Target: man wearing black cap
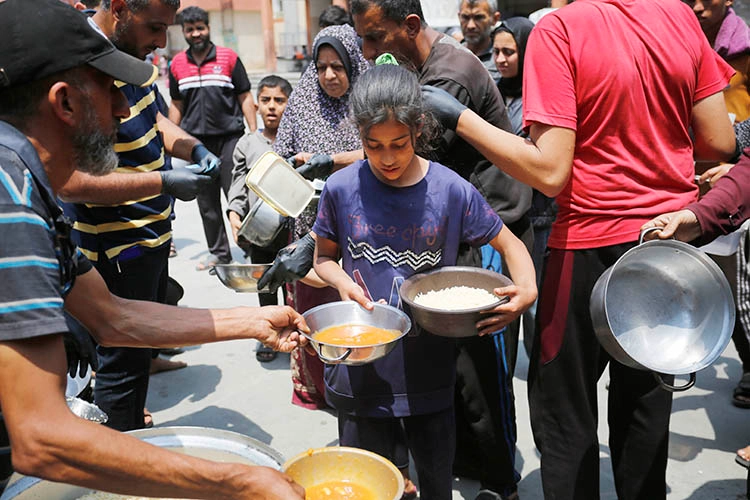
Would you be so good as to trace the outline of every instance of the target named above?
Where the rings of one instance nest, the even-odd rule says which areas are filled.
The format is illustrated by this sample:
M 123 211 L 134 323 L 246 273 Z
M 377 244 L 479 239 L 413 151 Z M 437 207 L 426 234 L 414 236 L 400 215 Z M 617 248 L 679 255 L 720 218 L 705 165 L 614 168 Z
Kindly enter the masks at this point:
M 119 166 L 114 173 L 98 177 L 76 171 L 60 191 L 65 214 L 74 221 L 73 240 L 99 271 L 111 292 L 123 298 L 164 302 L 166 294 L 173 199 L 193 200 L 199 191 L 210 188 L 219 172 L 219 160 L 205 148 L 201 142 L 182 130 L 166 118 L 166 106 L 155 84 L 143 88 L 125 84 L 120 87 L 126 96 L 132 114 L 120 124 L 115 150 L 118 154 Z M 94 393 L 95 402 L 111 417 L 106 425 L 124 431 L 144 428 L 144 412 L 153 350 L 114 348 L 99 346 L 97 376 Z M 173 22 L 180 0 L 104 0 L 91 22 L 119 49 L 141 60 L 156 48 L 166 46 L 166 28 Z M 195 169 L 172 169 L 169 155 L 195 162 Z
M 0 230 L 0 278 L 4 286 L 0 288 L 0 405 L 11 442 L 13 463 L 17 472 L 87 487 L 134 495 L 203 498 L 303 499 L 303 490 L 282 473 L 263 467 L 217 463 L 170 452 L 72 415 L 65 402 L 64 310 L 76 317 L 102 345 L 166 347 L 240 338 L 254 338 L 285 352 L 299 345 L 297 328 L 308 330 L 301 317 L 290 308 L 280 307 L 195 310 L 114 297 L 99 274 L 69 240 L 69 228 L 54 199 L 77 169 L 92 175 L 105 175 L 119 164 L 113 149 L 118 123 L 131 115 L 127 102 L 115 79 L 135 86 L 148 85 L 154 78 L 154 68 L 117 50 L 89 24 L 85 15 L 56 0 L 7 0 L 0 3 Z

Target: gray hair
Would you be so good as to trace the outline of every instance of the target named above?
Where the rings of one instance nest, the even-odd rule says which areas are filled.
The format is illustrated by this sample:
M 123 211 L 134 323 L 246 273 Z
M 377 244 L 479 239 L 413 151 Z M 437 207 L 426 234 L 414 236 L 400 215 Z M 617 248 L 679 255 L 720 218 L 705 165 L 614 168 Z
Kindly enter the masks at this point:
M 458 0 L 457 8 L 459 12 L 462 6 L 465 1 L 469 6 L 474 6 L 478 4 L 486 3 L 490 8 L 490 12 L 493 14 L 498 12 L 498 4 L 497 0 Z
M 355 84 L 350 97 L 351 116 L 363 139 L 372 127 L 392 119 L 408 127 L 412 135 L 412 142 L 418 154 L 431 151 L 430 143 L 438 136 L 439 130 L 436 119 L 425 108 L 419 83 L 415 74 L 401 66 L 386 64 L 371 68 L 362 75 Z M 418 130 L 422 133 L 417 136 Z
M 419 16 L 420 20 L 425 24 L 425 18 L 421 6 L 420 0 L 350 0 L 350 10 L 352 15 L 358 15 L 364 13 L 372 6 L 379 6 L 383 11 L 384 17 L 397 23 L 403 23 L 407 16 L 411 14 L 415 14 Z
M 131 12 L 138 12 L 146 8 L 150 4 L 151 0 L 124 0 L 127 6 Z M 180 0 L 160 0 L 163 4 L 176 10 L 180 8 Z M 111 8 L 111 0 L 101 0 L 101 9 L 107 11 Z

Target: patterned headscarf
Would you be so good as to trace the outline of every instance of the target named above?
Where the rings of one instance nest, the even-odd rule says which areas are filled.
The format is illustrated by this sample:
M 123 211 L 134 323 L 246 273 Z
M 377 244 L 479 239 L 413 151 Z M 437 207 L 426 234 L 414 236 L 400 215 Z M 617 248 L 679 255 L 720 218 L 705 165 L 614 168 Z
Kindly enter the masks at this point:
M 336 39 L 345 49 L 347 54 L 339 54 L 343 60 L 348 58 L 351 65 L 349 80 L 349 90 L 340 98 L 330 97 L 320 86 L 314 60 L 308 67 L 290 97 L 281 121 L 273 147 L 274 151 L 285 158 L 301 152 L 333 154 L 340 152 L 356 150 L 362 147 L 358 131 L 355 126 L 349 119 L 349 97 L 353 86 L 359 76 L 369 68 L 369 63 L 363 58 L 356 33 L 350 25 L 329 26 L 319 32 L 314 41 L 314 47 L 318 49 L 322 38 L 324 45 L 326 39 Z M 341 49 L 339 44 L 327 44 L 339 53 Z

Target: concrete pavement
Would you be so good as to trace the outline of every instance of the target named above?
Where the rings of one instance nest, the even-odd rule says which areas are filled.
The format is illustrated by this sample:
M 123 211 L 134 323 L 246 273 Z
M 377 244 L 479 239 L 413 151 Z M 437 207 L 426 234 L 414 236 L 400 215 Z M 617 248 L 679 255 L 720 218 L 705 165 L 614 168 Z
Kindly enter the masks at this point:
M 188 348 L 185 353 L 174 358 L 187 361 L 188 368 L 152 376 L 147 404 L 153 415 L 156 426 L 183 425 L 205 426 L 243 433 L 270 445 L 288 458 L 309 448 L 337 444 L 336 418 L 331 413 L 301 409 L 291 404 L 291 384 L 288 355 L 279 355 L 275 361 L 263 364 L 256 361 L 254 354 L 255 341 L 235 341 Z M 668 499 L 673 500 L 736 500 L 744 498 L 746 471 L 734 463 L 735 449 L 750 443 L 750 410 L 735 409 L 730 402 L 731 391 L 741 374 L 741 366 L 732 345 L 713 366 L 699 372 L 696 387 L 675 396 L 671 429 L 668 474 Z M 185 203 L 177 201 L 174 234 L 178 256 L 170 260 L 170 273 L 186 290 L 180 305 L 194 307 L 226 307 L 240 305 L 257 305 L 257 295 L 236 293 L 224 287 L 216 277 L 194 270 L 195 266 L 207 253 L 201 222 L 195 202 Z M 515 382 L 518 434 L 517 464 L 522 476 L 519 488 L 522 499 L 542 499 L 539 460 L 531 435 L 526 389 L 527 358 L 521 349 Z M 615 499 L 606 431 L 606 404 L 600 404 L 600 443 L 602 499 Z M 473 499 L 479 486 L 475 481 L 455 480 L 453 499 Z M 606 400 L 606 372 L 599 385 L 600 403 Z M 241 251 L 235 248 L 235 260 L 242 261 Z

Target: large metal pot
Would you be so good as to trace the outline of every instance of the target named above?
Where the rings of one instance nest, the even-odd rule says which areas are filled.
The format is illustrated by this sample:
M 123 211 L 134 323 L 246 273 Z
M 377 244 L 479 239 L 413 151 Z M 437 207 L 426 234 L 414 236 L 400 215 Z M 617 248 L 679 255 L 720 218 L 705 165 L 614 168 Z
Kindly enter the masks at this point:
M 369 311 L 355 302 L 351 301 L 339 301 L 321 305 L 306 311 L 303 316 L 311 331 L 310 335 L 302 333 L 309 341 L 323 363 L 332 364 L 359 365 L 369 363 L 384 356 L 390 352 L 400 340 L 411 328 L 411 320 L 403 311 L 391 306 L 380 304 L 375 304 L 373 310 Z M 347 324 L 371 325 L 380 328 L 400 331 L 400 335 L 389 342 L 365 346 L 344 346 L 330 344 L 318 341 L 314 334 L 328 327 Z
M 597 337 L 603 347 L 614 359 L 627 366 L 654 372 L 663 388 L 672 391 L 686 390 L 694 385 L 696 372 L 708 366 L 720 356 L 730 340 L 735 320 L 735 308 L 729 284 L 719 267 L 704 253 L 691 245 L 674 240 L 655 240 L 643 243 L 645 231 L 641 236 L 639 245 L 629 250 L 601 275 L 594 286 L 590 302 L 590 312 Z M 676 387 L 665 382 L 660 374 L 679 375 L 690 374 L 690 380 L 684 385 Z
M 281 454 L 261 442 L 244 435 L 229 431 L 200 427 L 163 427 L 127 432 L 132 436 L 151 444 L 185 454 L 215 461 L 232 462 L 266 466 L 279 470 L 284 460 Z M 92 489 L 48 481 L 33 477 L 14 474 L 0 500 L 73 500 L 93 491 Z

